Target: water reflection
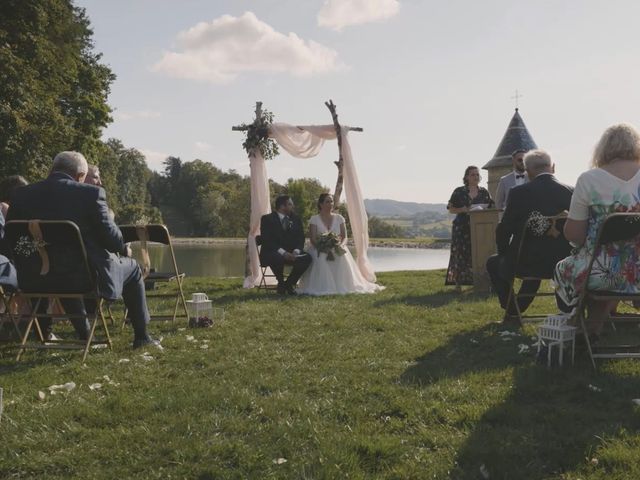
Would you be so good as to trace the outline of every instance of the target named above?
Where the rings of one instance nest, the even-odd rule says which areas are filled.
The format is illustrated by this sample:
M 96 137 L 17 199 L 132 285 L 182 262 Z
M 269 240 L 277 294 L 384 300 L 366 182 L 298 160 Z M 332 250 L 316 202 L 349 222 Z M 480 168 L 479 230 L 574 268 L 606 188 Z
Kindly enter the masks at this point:
M 235 244 L 217 244 L 215 245 L 176 245 L 174 249 L 179 269 L 189 276 L 239 277 L 244 276 L 245 256 L 245 249 L 243 245 Z M 446 268 L 449 257 L 449 250 L 388 248 L 372 247 L 369 251 L 369 257 L 376 272 L 403 270 L 426 270 Z M 167 248 L 157 245 L 150 245 L 149 252 L 152 266 L 159 271 L 170 271 L 172 267 L 170 254 Z

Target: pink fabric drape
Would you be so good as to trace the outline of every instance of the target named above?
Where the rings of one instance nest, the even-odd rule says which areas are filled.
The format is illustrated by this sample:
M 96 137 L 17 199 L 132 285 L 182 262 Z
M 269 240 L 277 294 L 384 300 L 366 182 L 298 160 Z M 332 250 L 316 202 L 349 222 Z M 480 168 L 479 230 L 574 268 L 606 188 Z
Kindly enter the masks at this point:
M 369 242 L 368 229 L 368 220 L 348 137 L 348 128 L 342 127 L 341 135 L 342 139 L 343 175 L 345 195 L 351 228 L 357 256 L 357 264 L 361 273 L 368 281 L 375 282 L 376 277 L 368 257 L 367 251 Z M 246 289 L 257 285 L 260 279 L 259 262 L 254 238 L 259 232 L 261 215 L 271 212 L 267 174 L 264 160 L 258 151 L 251 159 L 251 221 L 249 239 L 250 275 L 245 278 L 244 285 Z M 317 126 L 296 126 L 280 123 L 273 123 L 270 129 L 270 136 L 288 153 L 297 158 L 310 158 L 316 156 L 324 145 L 324 141 L 336 139 L 336 132 L 333 125 Z
M 250 173 L 251 205 L 250 224 L 247 242 L 249 261 L 249 274 L 244 280 L 244 288 L 252 288 L 258 285 L 260 281 L 260 266 L 257 248 L 255 240 L 256 236 L 260 234 L 260 225 L 261 217 L 271 212 L 271 208 L 270 193 L 265 161 L 260 152 L 254 150 L 250 156 Z

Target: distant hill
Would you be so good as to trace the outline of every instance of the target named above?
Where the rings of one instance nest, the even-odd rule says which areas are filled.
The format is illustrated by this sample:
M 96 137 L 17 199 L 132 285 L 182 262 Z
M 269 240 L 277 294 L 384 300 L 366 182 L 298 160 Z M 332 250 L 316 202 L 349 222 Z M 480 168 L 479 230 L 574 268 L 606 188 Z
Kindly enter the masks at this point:
M 366 211 L 372 216 L 387 217 L 410 217 L 416 214 L 426 212 L 434 212 L 442 214 L 447 214 L 446 205 L 442 203 L 434 204 L 427 203 L 405 202 L 387 199 L 364 199 Z

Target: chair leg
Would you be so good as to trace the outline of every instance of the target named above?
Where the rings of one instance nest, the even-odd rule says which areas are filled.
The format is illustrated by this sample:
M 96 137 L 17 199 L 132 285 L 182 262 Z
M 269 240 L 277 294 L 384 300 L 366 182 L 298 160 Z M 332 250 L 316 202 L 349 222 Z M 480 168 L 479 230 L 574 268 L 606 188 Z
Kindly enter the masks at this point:
M 32 328 L 34 322 L 37 322 L 36 313 L 43 298 L 38 298 L 35 305 L 31 308 L 30 319 L 21 342 L 21 344 L 17 354 L 16 361 L 20 361 L 20 359 L 26 348 L 25 347 L 27 340 Z
M 585 322 L 584 307 L 580 308 L 579 306 L 579 310 L 577 313 L 579 317 L 580 321 L 580 325 L 582 329 L 589 356 L 591 360 L 594 370 L 596 370 L 596 366 L 594 356 L 593 358 L 593 353 Z
M 188 308 L 187 306 L 182 284 L 183 280 L 179 279 L 178 283 L 179 287 L 179 291 L 180 297 L 185 314 L 185 317 L 188 322 L 189 316 Z M 174 315 L 174 319 L 175 321 L 175 317 Z
M 94 313 L 94 317 L 91 326 L 89 335 L 87 339 L 83 354 L 82 363 L 84 364 L 95 333 L 95 330 L 97 325 L 98 317 L 101 316 L 101 307 L 98 307 Z
M 98 309 L 103 326 L 109 349 L 112 350 L 112 341 L 109 332 L 104 314 L 103 307 L 103 301 L 101 298 L 98 303 Z M 110 310 L 110 306 L 107 304 L 107 309 L 111 317 L 112 322 L 113 324 L 113 317 Z
M 174 312 L 172 318 L 172 322 L 175 322 L 178 310 L 178 308 L 180 301 L 180 297 L 178 294 L 175 299 Z

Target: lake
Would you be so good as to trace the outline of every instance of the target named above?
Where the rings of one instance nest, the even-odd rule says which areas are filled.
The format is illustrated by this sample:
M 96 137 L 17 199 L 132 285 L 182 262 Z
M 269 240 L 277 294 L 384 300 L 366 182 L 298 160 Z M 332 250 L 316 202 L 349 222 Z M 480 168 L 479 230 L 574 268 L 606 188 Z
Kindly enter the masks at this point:
M 245 256 L 245 246 L 238 244 L 204 244 L 200 245 L 173 245 L 179 269 L 183 271 L 189 276 L 240 277 L 244 276 Z M 404 270 L 428 270 L 446 268 L 449 260 L 449 249 L 387 248 L 383 247 L 370 247 L 369 252 L 369 258 L 376 272 Z M 149 249 L 151 264 L 159 271 L 171 271 L 171 259 L 167 248 L 157 245 L 151 245 Z

